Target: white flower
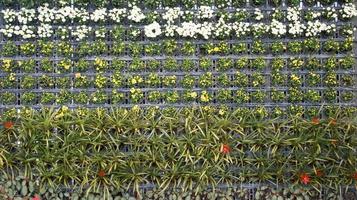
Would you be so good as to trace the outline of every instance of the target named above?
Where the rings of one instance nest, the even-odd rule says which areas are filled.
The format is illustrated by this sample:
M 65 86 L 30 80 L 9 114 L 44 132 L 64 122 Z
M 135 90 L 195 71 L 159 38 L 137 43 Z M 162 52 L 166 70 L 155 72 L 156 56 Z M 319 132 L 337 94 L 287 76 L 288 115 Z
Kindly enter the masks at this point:
M 321 16 L 321 12 L 317 11 L 313 11 L 312 13 L 312 17 L 311 15 L 312 19 L 320 18 L 319 17 Z
M 329 7 L 327 7 L 324 12 L 325 12 L 326 17 L 330 19 L 337 20 L 338 16 L 336 12 L 335 8 Z
M 195 37 L 196 34 L 200 27 L 200 26 L 191 21 L 189 22 L 183 22 L 181 25 L 181 27 L 177 27 L 176 30 L 176 31 L 180 36 L 187 37 Z
M 183 20 L 191 20 L 189 17 L 194 15 L 195 14 L 194 11 L 186 10 L 187 11 L 182 11 L 181 14 Z
M 329 34 L 337 32 L 336 31 L 336 24 L 328 24 L 325 29 L 324 31 Z
M 39 21 L 44 23 L 48 23 L 52 22 L 55 18 L 55 13 L 57 12 L 53 9 L 48 8 L 48 4 L 44 4 L 44 6 L 41 6 L 37 8 L 38 15 L 37 17 Z
M 164 26 L 164 30 L 165 36 L 169 37 L 173 37 L 175 34 L 177 27 L 176 25 L 175 25 L 168 24 Z
M 270 28 L 272 34 L 278 37 L 282 36 L 286 34 L 286 26 L 282 23 L 274 19 L 273 19 L 271 23 Z
M 232 28 L 234 31 L 236 36 L 239 37 L 245 36 L 250 30 L 250 26 L 248 22 L 236 22 L 232 24 Z
M 106 17 L 107 9 L 105 8 L 100 8 L 95 10 L 93 11 L 95 12 L 91 13 L 90 18 L 92 20 L 95 22 L 102 21 L 104 21 Z
M 100 27 L 102 28 L 97 28 L 99 29 L 95 30 L 94 34 L 95 32 L 95 37 L 100 38 L 105 38 L 106 34 L 106 30 L 105 27 Z
M 33 9 L 31 9 L 21 8 L 19 12 L 17 14 L 17 18 L 19 23 L 22 24 L 27 24 L 29 22 L 33 21 L 35 17 L 36 11 Z
M 209 39 L 209 38 L 212 34 L 213 29 L 214 31 L 214 27 L 212 23 L 210 22 L 203 22 L 205 23 L 201 24 L 197 31 L 198 31 L 198 34 L 203 35 L 201 36 L 205 39 Z
M 175 19 L 177 19 L 182 15 L 182 11 L 181 11 L 180 7 L 176 7 L 172 8 L 166 8 L 166 11 L 163 13 L 162 18 L 168 22 L 169 23 L 173 23 Z
M 223 17 L 221 17 L 218 21 L 218 22 L 215 26 L 214 31 L 214 35 L 217 36 L 228 36 L 230 33 L 232 29 L 232 26 L 228 24 L 225 23 L 227 22 L 225 22 Z
M 7 37 L 12 37 L 15 35 L 20 36 L 24 39 L 36 38 L 36 35 L 34 31 L 35 27 L 33 26 L 23 25 L 17 26 L 19 25 L 14 26 L 10 25 L 5 25 L 5 28 L 1 29 L 1 32 Z
M 83 8 L 77 9 L 79 8 L 75 8 L 76 18 L 77 19 L 81 22 L 87 22 L 90 18 L 90 13 L 88 12 Z
M 18 35 L 22 36 L 23 39 L 27 39 L 34 38 L 36 37 L 34 30 L 35 28 L 34 26 L 30 26 L 24 25 L 23 26 L 22 25 Z
M 56 20 L 61 22 L 64 23 L 68 20 L 66 19 L 73 19 L 77 16 L 77 12 L 75 11 L 78 11 L 70 6 L 66 6 L 64 7 L 59 8 L 56 12 L 55 17 Z
M 316 36 L 320 34 L 321 32 L 326 30 L 327 29 L 327 25 L 324 23 L 319 22 L 321 21 L 316 20 L 313 22 L 310 21 L 307 23 L 305 36 L 309 37 L 314 36 Z
M 3 12 L 3 17 L 5 21 L 6 22 L 10 23 L 15 21 L 15 20 L 17 16 L 17 12 L 15 10 L 11 9 L 7 9 L 9 8 L 6 9 L 1 11 L 2 14 Z
M 131 36 L 135 37 L 139 36 L 140 32 L 140 30 L 139 29 L 135 29 L 130 32 Z
M 153 38 L 158 36 L 162 33 L 160 24 L 156 22 L 154 22 L 150 24 L 145 26 L 144 28 L 144 32 L 146 37 Z
M 263 23 L 255 23 L 257 24 L 252 24 L 251 26 L 251 30 L 253 34 L 254 35 L 258 35 L 263 34 L 269 31 L 270 27 L 267 25 Z
M 72 35 L 77 38 L 75 39 L 78 41 L 83 39 L 87 37 L 90 32 L 91 32 L 92 28 L 85 25 L 82 25 L 77 27 L 73 30 Z
M 141 9 L 138 7 L 134 5 L 130 11 L 129 12 L 128 19 L 133 21 L 135 22 L 139 22 L 146 18 Z
M 43 38 L 47 38 L 51 37 L 53 33 L 52 26 L 48 24 L 40 24 L 37 28 L 37 33 L 39 37 Z
M 62 40 L 67 39 L 69 36 L 69 32 L 72 31 L 72 27 L 68 26 L 70 27 L 59 26 L 57 29 L 57 31 L 60 36 Z
M 200 19 L 208 19 L 213 17 L 214 11 L 211 7 L 207 6 L 200 6 L 199 8 L 197 17 Z
M 303 33 L 305 29 L 306 28 L 304 24 L 303 25 L 300 21 L 296 21 L 294 22 L 289 24 L 288 27 L 288 33 L 295 37 L 296 37 L 303 34 Z
M 357 12 L 356 7 L 354 4 L 355 3 L 347 3 L 343 5 L 341 10 L 340 10 L 342 18 L 345 19 L 347 19 L 357 16 Z
M 122 18 L 126 16 L 126 14 L 127 10 L 124 8 L 119 8 L 121 9 L 115 8 L 109 11 L 109 15 L 110 19 L 114 20 L 113 21 L 118 23 L 122 21 Z
M 292 7 L 288 7 L 287 10 L 287 20 L 290 21 L 294 22 L 299 20 L 300 19 L 301 9 L 302 8 Z
M 264 17 L 263 13 L 257 8 L 256 7 L 254 11 L 255 19 L 255 20 L 259 21 L 263 19 Z

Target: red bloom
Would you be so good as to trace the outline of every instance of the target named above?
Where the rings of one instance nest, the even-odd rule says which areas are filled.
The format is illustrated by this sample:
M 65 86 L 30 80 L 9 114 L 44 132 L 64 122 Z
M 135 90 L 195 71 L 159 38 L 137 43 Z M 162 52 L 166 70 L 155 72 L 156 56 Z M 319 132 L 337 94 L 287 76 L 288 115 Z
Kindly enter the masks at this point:
M 9 129 L 11 129 L 14 125 L 15 124 L 11 121 L 7 121 L 3 123 L 4 128 Z
M 40 197 L 37 195 L 36 195 L 31 199 L 34 200 L 40 200 Z
M 355 179 L 357 182 L 357 171 L 352 175 L 353 179 Z
M 317 117 L 313 117 L 311 123 L 312 121 L 312 124 L 316 125 L 320 123 L 320 119 Z
M 221 151 L 223 154 L 227 154 L 230 153 L 231 149 L 229 145 L 225 144 L 224 143 L 221 147 Z
M 323 171 L 319 169 L 316 169 L 315 173 L 317 177 L 322 177 L 323 175 Z
M 300 182 L 306 185 L 307 184 L 311 181 L 311 180 L 310 176 L 306 173 L 301 173 L 299 179 L 300 177 Z
M 104 170 L 99 170 L 98 175 L 100 177 L 104 177 L 106 174 Z

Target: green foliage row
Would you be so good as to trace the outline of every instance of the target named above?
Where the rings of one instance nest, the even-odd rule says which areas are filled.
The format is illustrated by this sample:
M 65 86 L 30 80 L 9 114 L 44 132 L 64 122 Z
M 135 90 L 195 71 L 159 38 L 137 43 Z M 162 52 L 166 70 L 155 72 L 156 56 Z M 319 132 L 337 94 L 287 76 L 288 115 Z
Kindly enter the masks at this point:
M 39 183 L 56 187 L 61 185 L 82 187 L 90 191 L 103 191 L 109 193 L 109 187 L 126 187 L 138 192 L 140 184 L 153 183 L 161 190 L 173 187 L 200 190 L 209 186 L 215 187 L 219 184 L 236 184 L 244 182 L 272 182 L 282 184 L 306 184 L 315 188 L 326 187 L 336 188 L 342 185 L 350 185 L 357 182 L 357 168 L 356 155 L 357 139 L 356 108 L 348 112 L 337 109 L 334 114 L 324 118 L 304 118 L 300 115 L 289 116 L 283 119 L 270 119 L 262 117 L 261 110 L 238 109 L 231 111 L 209 107 L 160 110 L 156 108 L 141 109 L 137 106 L 130 109 L 81 109 L 71 110 L 64 107 L 60 109 L 44 108 L 38 111 L 26 109 L 21 110 L 11 123 L 6 123 L 0 133 L 0 166 L 3 172 L 14 174 L 23 173 L 30 181 L 34 176 L 39 177 Z M 302 174 L 310 179 L 306 182 L 301 180 Z

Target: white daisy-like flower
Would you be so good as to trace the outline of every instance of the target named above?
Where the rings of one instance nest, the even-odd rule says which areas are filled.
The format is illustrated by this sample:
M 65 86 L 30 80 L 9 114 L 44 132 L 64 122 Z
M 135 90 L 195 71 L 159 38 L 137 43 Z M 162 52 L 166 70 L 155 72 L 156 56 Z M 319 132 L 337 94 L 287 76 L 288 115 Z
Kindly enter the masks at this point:
M 197 16 L 200 19 L 208 19 L 213 17 L 214 11 L 211 7 L 207 6 L 200 6 L 198 11 Z
M 287 30 L 286 29 L 286 24 L 285 26 L 282 22 L 276 21 L 278 20 L 273 19 L 270 25 L 270 29 L 272 34 L 275 36 L 280 37 L 286 34 Z
M 106 17 L 107 11 L 107 9 L 105 8 L 101 8 L 94 10 L 94 11 L 92 14 L 91 12 L 90 19 L 95 22 L 101 21 L 104 21 Z
M 35 9 L 31 9 L 21 8 L 20 11 L 17 12 L 17 18 L 19 23 L 22 24 L 27 24 L 35 19 L 36 12 Z
M 5 21 L 6 22 L 10 23 L 14 22 L 17 16 L 17 12 L 15 10 L 11 9 L 7 9 L 9 8 L 6 9 L 1 11 L 2 15 L 3 13 L 3 17 Z
M 223 17 L 221 17 L 218 21 L 218 22 L 215 26 L 214 31 L 214 35 L 218 37 L 219 36 L 227 36 L 231 33 L 232 27 L 230 24 L 228 24 L 225 22 Z
M 178 27 L 176 28 L 176 32 L 181 36 L 186 37 L 190 37 L 194 38 L 196 35 L 197 31 L 200 27 L 201 26 L 191 21 L 189 22 L 183 22 L 180 27 Z
M 353 17 L 357 16 L 357 11 L 356 7 L 354 3 L 347 3 L 343 5 L 341 10 L 340 11 L 341 15 L 343 19 L 349 19 Z
M 263 19 L 264 17 L 264 16 L 260 9 L 256 8 L 255 8 L 254 12 L 255 18 L 254 16 L 255 20 L 259 21 Z
M 212 32 L 214 29 L 213 23 L 209 22 L 203 22 L 205 23 L 201 24 L 197 31 L 198 31 L 198 35 L 199 34 L 205 39 L 209 39 L 209 38 L 212 34 Z
M 314 22 L 309 21 L 306 26 L 306 29 L 305 36 L 310 37 L 319 35 L 321 32 L 326 30 L 327 29 L 327 25 L 325 23 L 321 23 L 319 20 L 315 20 Z
M 175 7 L 173 8 L 168 8 L 164 9 L 167 10 L 163 13 L 162 18 L 168 22 L 169 23 L 173 23 L 175 19 L 177 19 L 184 13 L 182 12 L 180 7 Z
M 82 26 L 78 26 L 73 30 L 72 35 L 77 38 L 75 39 L 78 41 L 83 39 L 87 37 L 90 32 L 92 31 L 92 27 L 89 27 L 85 25 L 80 25 Z
M 287 20 L 293 22 L 300 20 L 301 8 L 293 7 L 288 7 L 287 10 Z
M 126 16 L 127 10 L 124 8 L 115 8 L 111 10 L 110 10 L 108 15 L 111 20 L 113 20 L 113 21 L 118 23 L 122 21 L 122 19 Z
M 306 27 L 306 26 L 299 21 L 295 21 L 295 22 L 289 24 L 288 27 L 288 33 L 291 35 L 295 37 L 302 35 Z
M 40 24 L 37 28 L 37 33 L 40 38 L 48 38 L 52 36 L 53 32 L 52 26 L 48 24 Z
M 47 6 L 49 6 L 48 4 L 44 4 L 44 5 L 37 8 L 38 15 L 37 18 L 40 22 L 47 23 L 48 23 L 52 22 L 55 18 L 56 10 L 54 9 L 52 9 Z
M 156 22 L 154 22 L 150 24 L 145 26 L 144 29 L 145 36 L 150 38 L 154 38 L 158 36 L 162 33 L 160 24 Z
M 132 9 L 129 12 L 128 19 L 133 21 L 135 22 L 139 22 L 146 18 L 141 9 L 138 7 L 134 5 L 133 7 L 132 5 Z
M 234 34 L 238 37 L 242 37 L 249 33 L 250 31 L 250 24 L 247 22 L 236 22 L 232 24 L 232 30 L 236 33 Z

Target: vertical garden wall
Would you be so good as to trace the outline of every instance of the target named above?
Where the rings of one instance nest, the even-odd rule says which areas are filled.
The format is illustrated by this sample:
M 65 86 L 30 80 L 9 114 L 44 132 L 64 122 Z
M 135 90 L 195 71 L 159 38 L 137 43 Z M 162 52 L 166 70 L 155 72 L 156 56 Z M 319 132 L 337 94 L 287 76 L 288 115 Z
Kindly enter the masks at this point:
M 356 7 L 353 1 L 315 0 L 251 0 L 198 0 L 164 1 L 146 0 L 129 2 L 120 0 L 62 1 L 0 0 L 0 117 L 3 123 L 0 138 L 0 164 L 3 174 L 0 178 L 0 193 L 4 198 L 65 199 L 128 199 L 132 198 L 155 199 L 282 199 L 317 199 L 356 198 L 354 191 L 348 189 L 357 182 L 357 165 L 356 161 L 357 135 L 356 116 L 357 100 L 355 30 Z

